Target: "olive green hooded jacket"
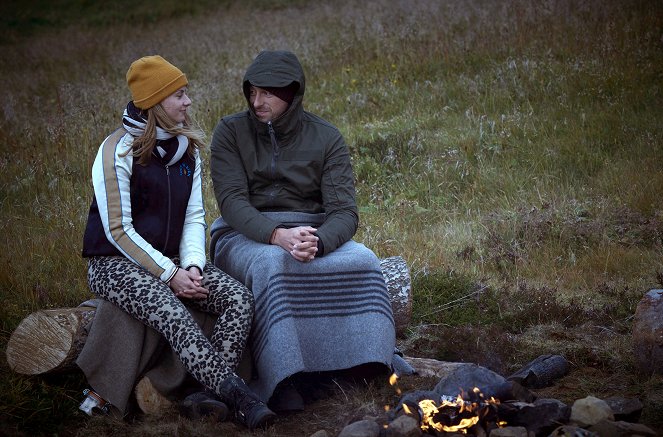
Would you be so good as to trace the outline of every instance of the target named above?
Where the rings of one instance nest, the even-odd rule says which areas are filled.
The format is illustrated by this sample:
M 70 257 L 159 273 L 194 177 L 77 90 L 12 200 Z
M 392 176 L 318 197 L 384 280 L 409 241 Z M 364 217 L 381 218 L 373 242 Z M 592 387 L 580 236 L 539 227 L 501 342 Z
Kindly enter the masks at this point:
M 325 214 L 325 220 L 316 233 L 323 244 L 317 256 L 333 251 L 354 236 L 358 225 L 358 212 L 355 199 L 354 180 L 349 152 L 344 140 L 337 128 L 319 117 L 304 110 L 302 105 L 305 88 L 305 80 L 303 68 L 294 54 L 284 51 L 263 51 L 256 57 L 244 76 L 243 89 L 249 109 L 221 119 L 214 131 L 211 146 L 211 173 L 215 195 L 222 217 L 231 227 L 255 241 L 268 243 L 273 230 L 282 225 L 264 216 L 261 212 L 276 211 L 292 211 Z M 300 84 L 292 103 L 282 115 L 268 123 L 259 121 L 249 101 L 249 90 L 251 85 L 259 87 L 284 87 L 294 83 Z

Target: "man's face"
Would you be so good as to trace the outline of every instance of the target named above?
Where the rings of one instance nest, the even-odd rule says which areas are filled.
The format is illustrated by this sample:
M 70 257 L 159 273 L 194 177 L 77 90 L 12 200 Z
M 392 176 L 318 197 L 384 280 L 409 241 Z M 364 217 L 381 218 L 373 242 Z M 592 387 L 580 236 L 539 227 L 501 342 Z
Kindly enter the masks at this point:
M 288 103 L 266 90 L 255 86 L 251 86 L 249 96 L 250 103 L 253 107 L 256 115 L 259 120 L 263 122 L 271 121 L 277 118 L 286 111 L 288 107 Z

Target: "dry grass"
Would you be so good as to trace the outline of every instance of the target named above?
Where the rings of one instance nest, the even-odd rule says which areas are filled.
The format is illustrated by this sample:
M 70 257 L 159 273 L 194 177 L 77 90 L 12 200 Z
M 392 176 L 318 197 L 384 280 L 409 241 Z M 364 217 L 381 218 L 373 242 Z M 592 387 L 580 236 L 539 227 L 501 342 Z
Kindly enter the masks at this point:
M 99 142 L 119 124 L 121 111 L 129 97 L 123 77 L 129 63 L 141 55 L 159 53 L 183 69 L 190 80 L 196 120 L 209 133 L 220 116 L 244 108 L 239 82 L 247 65 L 260 49 L 286 48 L 298 53 L 308 75 L 307 108 L 335 123 L 346 136 L 354 161 L 362 223 L 357 238 L 382 256 L 403 255 L 412 270 L 415 305 L 413 325 L 400 345 L 408 354 L 451 360 L 474 361 L 506 374 L 542 353 L 565 353 L 573 365 L 571 374 L 546 393 L 567 401 L 590 394 L 639 396 L 646 404 L 642 422 L 663 428 L 663 381 L 637 374 L 630 351 L 630 326 L 637 301 L 650 288 L 663 287 L 663 211 L 661 207 L 663 144 L 663 6 L 654 1 L 602 2 L 597 0 L 421 1 L 330 2 L 285 1 L 203 2 L 189 8 L 168 1 L 137 6 L 121 1 L 107 11 L 72 0 L 49 10 L 36 0 L 2 11 L 6 28 L 0 46 L 5 93 L 0 101 L 0 263 L 0 345 L 4 346 L 12 330 L 26 314 L 41 308 L 72 306 L 88 298 L 84 262 L 80 257 L 81 237 L 92 192 L 88 174 Z M 7 433 L 80 435 L 92 432 L 108 435 L 206 435 L 237 432 L 233 425 L 192 424 L 172 416 L 120 424 L 84 419 L 76 413 L 82 377 L 26 378 L 13 374 L 1 363 L 0 414 Z M 285 419 L 265 435 L 306 435 L 323 428 L 336 432 L 356 415 L 374 414 L 394 398 L 390 387 L 376 383 L 314 404 L 305 414 Z M 205 191 L 208 222 L 219 215 L 207 177 Z

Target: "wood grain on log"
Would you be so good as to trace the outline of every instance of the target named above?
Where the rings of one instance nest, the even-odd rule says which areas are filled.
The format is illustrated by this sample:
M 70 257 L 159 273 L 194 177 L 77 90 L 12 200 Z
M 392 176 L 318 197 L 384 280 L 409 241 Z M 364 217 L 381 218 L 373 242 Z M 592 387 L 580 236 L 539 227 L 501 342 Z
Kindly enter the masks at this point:
M 87 337 L 95 309 L 88 307 L 56 309 L 38 311 L 27 316 L 18 326 L 11 335 L 6 349 L 7 361 L 11 369 L 19 373 L 32 375 L 69 370 L 75 366 L 75 361 L 82 348 Z
M 143 413 L 150 415 L 158 415 L 163 413 L 171 407 L 172 403 L 164 396 L 156 390 L 148 377 L 143 377 L 136 386 L 134 392 L 138 406 Z

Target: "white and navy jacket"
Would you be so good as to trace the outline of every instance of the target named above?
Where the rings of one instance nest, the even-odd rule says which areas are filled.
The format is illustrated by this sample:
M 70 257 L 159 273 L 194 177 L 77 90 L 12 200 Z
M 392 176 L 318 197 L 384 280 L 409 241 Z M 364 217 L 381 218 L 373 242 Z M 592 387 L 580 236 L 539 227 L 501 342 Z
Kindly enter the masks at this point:
M 83 257 L 123 255 L 165 282 L 169 282 L 176 272 L 176 264 L 170 259 L 179 256 L 181 267 L 198 266 L 202 272 L 205 265 L 205 215 L 202 198 L 201 163 L 198 151 L 193 158 L 186 152 L 188 141 L 176 136 L 169 142 L 171 146 L 164 157 L 154 152 L 149 163 L 143 166 L 134 161 L 131 151 L 134 137 L 125 130 L 121 128 L 106 138 L 100 147 L 92 168 L 92 177 L 94 188 L 94 198 L 90 208 L 83 244 Z

